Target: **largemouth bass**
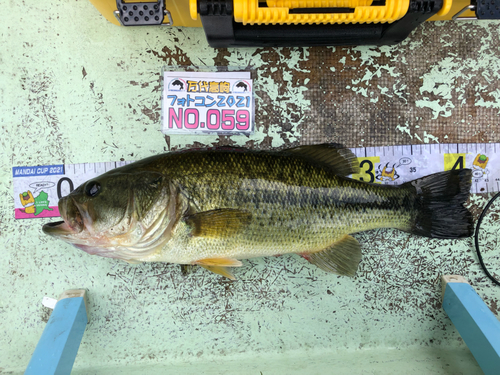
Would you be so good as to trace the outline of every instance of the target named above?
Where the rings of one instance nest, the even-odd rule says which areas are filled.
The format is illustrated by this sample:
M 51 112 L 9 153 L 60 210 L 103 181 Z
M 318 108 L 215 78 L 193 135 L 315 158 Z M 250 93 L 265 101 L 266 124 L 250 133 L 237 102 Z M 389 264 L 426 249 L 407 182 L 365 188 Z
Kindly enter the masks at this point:
M 130 262 L 166 262 L 200 266 L 234 279 L 230 267 L 242 266 L 241 259 L 291 253 L 299 254 L 325 271 L 351 276 L 355 274 L 361 258 L 361 245 L 349 234 L 379 228 L 395 228 L 421 236 L 440 238 L 457 238 L 471 236 L 473 228 L 471 213 L 463 206 L 470 192 L 471 171 L 466 169 L 441 172 L 396 186 L 366 183 L 346 177 L 359 171 L 358 159 L 348 150 L 337 145 L 324 144 L 313 146 L 303 146 L 283 151 L 252 151 L 241 149 L 194 150 L 153 156 L 108 172 L 83 184 L 58 202 L 63 221 L 45 224 L 43 231 L 91 254 L 120 259 Z

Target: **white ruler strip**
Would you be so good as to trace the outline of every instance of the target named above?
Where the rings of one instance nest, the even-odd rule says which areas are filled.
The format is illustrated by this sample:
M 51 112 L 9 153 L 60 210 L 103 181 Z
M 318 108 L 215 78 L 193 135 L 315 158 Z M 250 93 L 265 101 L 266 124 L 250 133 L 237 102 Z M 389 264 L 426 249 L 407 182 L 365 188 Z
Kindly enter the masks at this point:
M 399 184 L 434 173 L 446 170 L 461 168 L 469 168 L 473 170 L 471 193 L 487 193 L 500 191 L 500 143 L 488 144 L 431 144 L 357 148 L 351 149 L 360 161 L 361 172 L 351 177 L 368 182 L 387 184 Z M 59 198 L 66 195 L 72 190 L 84 182 L 110 170 L 131 163 L 129 162 L 86 163 L 76 164 L 23 167 L 14 167 L 13 172 L 15 208 L 15 218 L 21 218 L 50 217 L 59 216 L 57 205 Z
M 450 169 L 465 168 L 473 169 L 473 176 L 471 193 L 487 193 L 500 191 L 500 143 L 490 144 L 434 144 L 360 148 L 352 149 L 360 161 L 361 173 L 352 177 L 371 182 L 389 184 L 400 184 L 427 175 Z
M 121 161 L 118 162 L 82 163 L 76 164 L 37 166 L 13 167 L 13 182 L 15 206 L 15 218 L 19 219 L 23 218 L 52 217 L 60 216 L 57 205 L 60 198 L 66 195 L 83 183 L 108 171 L 130 163 L 133 161 Z

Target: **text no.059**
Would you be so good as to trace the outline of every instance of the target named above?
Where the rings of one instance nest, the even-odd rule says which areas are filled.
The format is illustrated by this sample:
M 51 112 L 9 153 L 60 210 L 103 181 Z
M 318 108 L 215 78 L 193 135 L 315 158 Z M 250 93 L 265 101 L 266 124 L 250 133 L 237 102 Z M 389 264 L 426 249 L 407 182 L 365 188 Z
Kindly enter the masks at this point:
M 251 121 L 250 112 L 246 109 L 211 109 L 201 112 L 196 108 L 169 108 L 168 115 L 168 120 L 169 128 L 174 129 L 178 129 L 201 130 L 205 129 L 215 131 L 246 131 L 250 129 Z

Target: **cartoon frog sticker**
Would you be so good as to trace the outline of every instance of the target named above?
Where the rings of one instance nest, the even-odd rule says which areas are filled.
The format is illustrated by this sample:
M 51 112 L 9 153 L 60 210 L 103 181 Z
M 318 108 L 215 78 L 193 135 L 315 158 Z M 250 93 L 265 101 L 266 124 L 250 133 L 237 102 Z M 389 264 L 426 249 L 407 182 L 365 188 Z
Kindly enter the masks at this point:
M 34 197 L 31 191 L 29 190 L 19 194 L 20 200 L 24 208 L 24 212 L 27 214 L 33 214 L 36 216 L 40 214 L 44 210 L 52 211 L 53 209 L 49 207 L 49 202 L 47 193 L 42 190 L 38 196 Z
M 489 173 L 488 169 L 486 169 L 489 159 L 485 154 L 477 154 L 473 162 L 473 176 L 476 178 L 480 178 Z

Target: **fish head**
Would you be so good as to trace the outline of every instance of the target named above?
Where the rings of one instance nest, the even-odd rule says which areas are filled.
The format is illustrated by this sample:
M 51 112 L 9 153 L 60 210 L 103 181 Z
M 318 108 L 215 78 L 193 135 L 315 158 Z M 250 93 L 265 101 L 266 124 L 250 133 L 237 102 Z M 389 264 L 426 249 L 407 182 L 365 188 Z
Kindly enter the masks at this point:
M 67 195 L 59 200 L 58 206 L 62 221 L 45 224 L 42 229 L 44 233 L 67 242 L 91 254 L 131 261 L 144 255 L 147 249 L 139 247 L 137 251 L 129 250 L 139 244 L 151 226 L 157 224 L 158 216 L 165 216 L 169 198 L 169 184 L 161 173 L 155 172 L 146 172 L 120 173 L 117 168 L 117 172 L 111 171 L 84 183 Z

